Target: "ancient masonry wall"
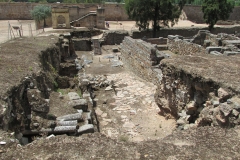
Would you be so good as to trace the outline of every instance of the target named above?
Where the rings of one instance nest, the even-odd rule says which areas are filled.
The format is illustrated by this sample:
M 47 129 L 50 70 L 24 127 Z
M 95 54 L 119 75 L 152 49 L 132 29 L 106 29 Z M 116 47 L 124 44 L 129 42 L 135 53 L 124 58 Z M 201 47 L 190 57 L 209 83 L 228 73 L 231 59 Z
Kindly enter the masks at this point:
M 133 39 L 130 37 L 125 37 L 121 45 L 122 60 L 127 67 L 129 69 L 139 76 L 148 81 L 150 81 L 156 84 L 157 83 L 161 81 L 162 75 L 160 70 L 156 68 L 152 67 L 158 64 L 160 60 L 157 56 L 157 52 L 156 45 L 153 45 L 142 40 L 137 40 Z
M 180 35 L 184 37 L 192 37 L 198 33 L 200 29 L 201 30 L 208 30 L 208 28 L 194 27 L 188 26 L 190 27 L 178 28 L 165 28 L 159 29 L 161 30 L 156 33 L 156 37 L 160 37 L 167 38 L 169 34 L 170 35 Z M 230 34 L 240 33 L 240 26 L 231 26 L 227 27 L 216 27 L 210 32 L 213 34 L 223 33 Z M 133 30 L 131 33 L 131 37 L 133 37 L 135 39 L 142 39 L 143 37 L 146 38 L 152 38 L 152 32 L 151 30 L 147 31 L 143 31 Z
M 162 114 L 168 117 L 175 117 L 177 120 L 178 129 L 187 129 L 192 127 L 207 126 L 209 125 L 214 126 L 234 126 L 240 124 L 240 110 L 239 99 L 234 96 L 230 99 L 232 91 L 223 89 L 219 84 L 211 80 L 202 81 L 203 77 L 199 77 L 189 72 L 171 64 L 171 59 L 167 60 L 161 60 L 165 58 L 158 55 L 162 52 L 156 51 L 156 46 L 141 40 L 132 39 L 131 37 L 125 37 L 121 45 L 122 60 L 125 66 L 140 77 L 157 85 L 157 90 L 155 94 L 155 100 L 160 108 Z M 189 54 L 194 53 L 194 49 L 197 51 L 199 46 L 191 43 L 186 43 L 184 40 L 170 39 L 170 43 L 174 44 L 178 42 L 178 47 L 185 48 L 189 48 L 190 46 L 191 51 L 184 51 Z M 203 48 L 199 52 L 205 51 Z
M 201 6 L 191 5 L 185 5 L 183 9 L 186 14 L 188 20 L 192 21 L 196 23 L 204 23 L 203 14 L 202 9 L 201 11 Z M 239 13 L 240 7 L 236 7 L 232 10 L 234 11 L 230 14 L 230 16 L 228 20 L 237 21 L 239 21 L 240 19 L 240 15 Z
M 38 3 L 14 3 L 10 2 L 12 3 L 0 3 L 0 20 L 8 20 L 13 19 L 17 20 L 18 19 L 22 20 L 27 19 L 31 19 L 30 12 L 30 10 L 32 10 L 34 6 L 39 5 Z M 124 5 L 122 4 L 104 4 L 103 6 L 105 9 L 105 19 L 109 21 L 124 21 L 129 20 L 128 16 L 125 11 Z M 47 5 L 56 6 L 68 6 L 72 7 L 70 10 L 70 19 L 76 19 L 84 15 L 90 11 L 96 10 L 99 4 L 64 4 L 57 4 L 52 3 Z M 203 18 L 203 14 L 201 10 L 201 6 L 187 5 L 183 9 L 187 16 L 188 20 L 198 23 L 204 23 Z M 235 7 L 230 15 L 229 20 L 235 20 L 239 21 L 240 19 L 240 7 Z M 77 8 L 79 7 L 80 9 Z
M 40 4 L 36 3 L 0 3 L 0 20 L 27 20 L 32 19 L 30 13 L 30 12 L 34 7 L 35 6 Z M 96 11 L 99 5 L 100 4 L 57 4 L 51 3 L 53 4 L 44 4 L 46 5 L 50 5 L 55 7 L 62 6 L 67 6 L 71 7 L 69 10 L 70 16 L 70 20 L 74 20 L 80 18 L 80 17 L 85 15 L 91 11 Z M 117 20 L 119 21 L 128 20 L 128 17 L 125 11 L 124 6 L 123 4 L 104 4 L 103 7 L 105 10 L 105 20 L 111 21 L 115 21 Z
M 177 37 L 173 36 L 170 38 L 168 38 L 168 49 L 172 52 L 176 54 L 183 55 L 188 55 L 198 53 L 204 54 L 206 49 L 201 46 L 200 45 L 185 41 L 185 40 L 178 39 Z

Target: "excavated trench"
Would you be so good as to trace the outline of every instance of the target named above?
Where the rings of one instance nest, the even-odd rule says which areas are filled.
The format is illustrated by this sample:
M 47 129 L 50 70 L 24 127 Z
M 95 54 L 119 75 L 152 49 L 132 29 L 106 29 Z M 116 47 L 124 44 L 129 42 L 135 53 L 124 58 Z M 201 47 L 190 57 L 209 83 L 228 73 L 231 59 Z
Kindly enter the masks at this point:
M 172 65 L 170 60 L 162 61 L 163 57 L 149 56 L 156 60 L 149 63 L 156 64 L 162 63 L 150 69 L 145 67 L 148 63 L 143 56 L 144 61 L 139 63 L 139 57 L 134 57 L 134 51 L 130 54 L 128 48 L 133 41 L 127 44 L 125 42 L 120 46 L 121 52 L 112 52 L 117 48 L 114 46 L 103 46 L 104 53 L 93 57 L 90 52 L 81 52 L 75 51 L 71 36 L 70 34 L 60 35 L 58 45 L 41 52 L 40 58 L 42 66 L 42 71 L 24 78 L 19 85 L 12 88 L 5 99 L 8 106 L 3 118 L 3 129 L 14 131 L 16 138 L 20 140 L 22 144 L 26 144 L 30 142 L 38 136 L 44 136 L 64 134 L 77 136 L 86 133 L 100 132 L 112 138 L 117 138 L 123 141 L 131 140 L 136 142 L 152 139 L 152 140 L 162 138 L 170 134 L 176 127 L 181 130 L 193 127 L 206 126 L 234 126 L 240 124 L 239 115 L 240 102 L 237 96 L 239 94 L 231 90 L 223 89 L 220 85 L 210 80 L 208 81 L 198 76 L 180 69 L 176 65 Z M 124 63 L 124 68 L 121 67 L 120 58 Z M 154 49 L 150 48 L 151 55 Z M 137 41 L 138 45 L 143 42 Z M 135 46 L 130 48 L 136 50 Z

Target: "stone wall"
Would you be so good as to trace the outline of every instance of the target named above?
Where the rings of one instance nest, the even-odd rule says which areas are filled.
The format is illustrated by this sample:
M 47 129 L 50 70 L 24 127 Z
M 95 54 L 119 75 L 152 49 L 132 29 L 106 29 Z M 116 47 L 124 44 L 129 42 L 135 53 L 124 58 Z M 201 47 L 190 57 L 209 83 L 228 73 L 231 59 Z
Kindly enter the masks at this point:
M 187 19 L 193 22 L 198 23 L 204 23 L 203 14 L 202 9 L 201 11 L 201 6 L 191 5 L 185 5 L 183 9 L 187 17 Z M 235 21 L 240 21 L 240 16 L 239 11 L 240 13 L 240 7 L 236 7 L 232 10 L 234 11 L 230 14 L 230 16 L 228 20 Z
M 178 28 L 165 28 L 159 29 L 161 30 L 157 32 L 156 37 L 160 37 L 167 38 L 169 34 L 170 35 L 179 35 L 185 37 L 192 37 L 198 33 L 200 29 L 201 30 L 208 30 L 208 28 L 206 27 L 192 27 L 188 26 L 190 27 Z M 216 27 L 210 32 L 214 34 L 223 33 L 232 34 L 239 33 L 240 31 L 240 26 L 229 26 L 225 27 Z M 142 39 L 143 37 L 146 38 L 151 38 L 153 37 L 152 32 L 151 30 L 147 31 L 143 31 L 133 30 L 131 33 L 131 34 L 134 39 Z
M 92 49 L 91 45 L 92 45 L 91 39 L 89 38 L 90 39 L 86 38 L 83 39 L 84 38 L 82 38 L 80 39 L 73 39 L 74 45 L 75 52 L 76 51 L 91 51 Z
M 167 38 L 164 38 L 160 37 L 158 38 L 149 38 L 145 40 L 146 39 L 141 39 L 152 44 L 163 45 L 167 44 Z
M 122 60 L 127 67 L 129 69 L 142 78 L 148 81 L 150 81 L 156 84 L 157 83 L 161 81 L 162 76 L 161 71 L 156 68 L 154 69 L 155 65 L 159 64 L 160 60 L 163 57 L 157 57 L 158 52 L 156 46 L 146 42 L 142 40 L 137 40 L 133 39 L 130 37 L 125 37 L 121 45 Z
M 197 44 L 189 42 L 188 42 L 184 40 L 179 39 L 177 36 L 171 36 L 170 34 L 168 41 L 168 49 L 172 52 L 176 54 L 183 55 L 187 55 L 199 53 L 203 54 L 205 53 L 205 49 L 201 46 Z
M 0 20 L 27 20 L 32 19 L 30 13 L 30 12 L 34 7 L 35 6 L 40 4 L 36 3 L 0 3 Z M 100 4 L 59 4 L 54 3 L 50 4 L 44 4 L 46 5 L 50 5 L 53 7 L 61 7 L 66 6 L 70 7 L 69 9 L 70 17 L 70 21 L 75 20 L 87 14 L 91 11 L 96 11 L 99 5 Z M 124 5 L 120 4 L 105 4 L 101 7 L 104 7 L 105 11 L 105 20 L 111 21 L 122 20 L 120 21 L 128 20 L 128 16 L 125 12 Z
M 34 6 L 39 5 L 38 3 L 0 3 L 0 20 L 8 20 L 13 19 L 17 20 L 18 19 L 22 20 L 27 19 L 31 19 L 30 12 L 30 10 L 32 10 Z M 101 6 L 105 8 L 105 19 L 108 21 L 124 21 L 129 20 L 128 16 L 125 11 L 124 5 L 122 4 L 105 4 Z M 47 5 L 56 6 L 70 6 L 70 20 L 75 20 L 79 18 L 80 17 L 85 15 L 91 11 L 95 11 L 99 5 L 100 4 L 60 4 L 52 3 L 54 4 L 49 4 Z M 201 6 L 187 5 L 183 9 L 186 14 L 188 20 L 198 23 L 204 23 L 203 18 L 203 14 L 201 10 Z M 229 20 L 235 20 L 240 21 L 240 7 L 235 7 L 230 15 Z
M 101 41 L 100 39 L 102 45 L 116 45 L 114 44 L 120 45 L 118 44 L 122 43 L 123 40 L 125 36 L 129 36 L 129 33 L 127 31 L 121 30 L 117 30 L 119 31 L 106 31 L 103 33 L 103 37 L 101 39 Z

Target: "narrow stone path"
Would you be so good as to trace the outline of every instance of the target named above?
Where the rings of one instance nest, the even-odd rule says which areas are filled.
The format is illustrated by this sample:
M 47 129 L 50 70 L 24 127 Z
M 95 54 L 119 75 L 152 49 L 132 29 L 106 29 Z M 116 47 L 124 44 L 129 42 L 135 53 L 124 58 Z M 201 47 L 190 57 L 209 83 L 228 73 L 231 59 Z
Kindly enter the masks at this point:
M 100 131 L 108 136 L 113 138 L 117 138 L 123 141 L 129 140 L 131 141 L 138 142 L 151 139 L 151 140 L 158 139 L 162 138 L 170 134 L 175 127 L 175 121 L 170 119 L 168 120 L 158 114 L 160 110 L 154 100 L 154 95 L 156 88 L 154 84 L 147 82 L 136 76 L 130 72 L 127 71 L 116 74 L 107 75 L 107 80 L 112 82 L 115 84 L 111 87 L 107 87 L 102 93 L 97 96 L 98 99 L 105 97 L 111 102 L 102 105 L 100 104 L 96 109 L 96 114 L 98 115 L 100 124 Z M 116 88 L 114 93 L 112 88 Z

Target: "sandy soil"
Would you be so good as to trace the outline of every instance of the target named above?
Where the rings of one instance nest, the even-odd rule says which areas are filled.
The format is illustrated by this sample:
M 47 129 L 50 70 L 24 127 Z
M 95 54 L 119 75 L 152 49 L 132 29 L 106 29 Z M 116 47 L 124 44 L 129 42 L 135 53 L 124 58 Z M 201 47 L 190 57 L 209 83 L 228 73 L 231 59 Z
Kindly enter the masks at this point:
M 9 34 L 8 36 L 8 25 L 9 23 L 12 27 L 14 26 L 18 26 L 19 28 L 22 24 L 22 28 L 21 32 L 23 36 L 35 36 L 41 32 L 41 30 L 36 30 L 35 23 L 33 20 L 0 20 L 0 43 L 2 43 L 6 41 L 11 38 L 11 36 L 12 34 L 12 38 L 20 36 L 18 31 L 17 31 L 13 29 L 13 33 L 12 31 L 10 36 Z
M 139 28 L 137 26 L 136 28 L 135 21 L 109 21 L 110 27 L 107 29 L 112 30 L 127 30 L 129 31 L 134 30 Z M 173 26 L 173 28 L 182 27 L 189 27 L 193 26 L 202 27 L 206 27 L 209 25 L 205 24 L 197 24 L 192 22 L 188 20 L 179 20 L 178 24 L 175 24 L 177 25 Z

